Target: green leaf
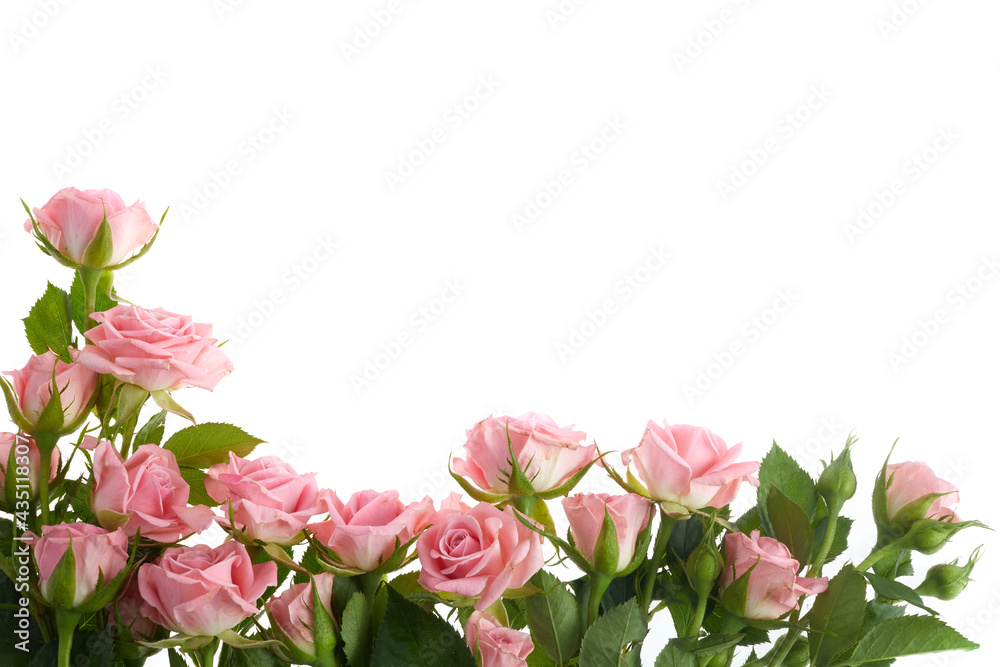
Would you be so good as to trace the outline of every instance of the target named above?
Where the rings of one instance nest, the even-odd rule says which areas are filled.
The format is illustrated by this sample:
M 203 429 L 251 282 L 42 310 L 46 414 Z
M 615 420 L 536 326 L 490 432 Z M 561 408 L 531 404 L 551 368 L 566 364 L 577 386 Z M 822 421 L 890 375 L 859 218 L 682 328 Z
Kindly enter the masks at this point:
M 848 545 L 848 539 L 853 523 L 853 519 L 843 516 L 839 516 L 837 520 L 837 526 L 833 543 L 825 561 L 824 565 L 834 561 L 840 555 L 845 551 Z M 810 555 L 809 562 L 817 555 L 822 546 L 828 522 L 828 517 L 823 517 L 816 524 L 814 531 L 814 541 Z
M 372 649 L 372 631 L 371 614 L 364 592 L 355 592 L 346 605 L 341 626 L 341 635 L 345 644 L 344 649 L 348 659 L 348 664 L 359 667 L 370 664 Z
M 206 468 L 212 465 L 229 462 L 229 451 L 240 457 L 247 457 L 262 440 L 251 436 L 236 426 L 222 423 L 205 423 L 188 427 L 177 432 L 165 443 L 164 448 L 174 453 L 179 465 L 196 468 Z
M 628 650 L 631 645 L 642 640 L 647 634 L 646 622 L 636 602 L 633 598 L 626 603 L 609 611 L 597 619 L 584 636 L 580 653 L 580 667 L 631 667 L 640 665 L 639 649 Z
M 855 571 L 852 565 L 847 564 L 841 570 L 829 583 L 827 590 L 817 596 L 808 616 L 810 631 L 809 635 L 810 653 L 813 663 L 821 667 L 828 664 L 831 658 L 846 650 L 854 643 L 858 636 L 865 610 L 867 586 L 863 577 Z
M 284 667 L 288 664 L 276 656 L 269 648 L 259 647 L 253 647 L 238 649 L 230 647 L 228 654 L 228 659 L 219 667 Z M 172 655 L 178 655 L 177 667 L 187 667 L 177 652 L 171 651 Z M 175 667 L 175 663 L 171 660 L 170 667 Z
M 695 655 L 685 651 L 673 644 L 667 644 L 657 657 L 654 663 L 654 667 L 699 667 L 699 662 Z
M 77 330 L 83 333 L 89 329 L 92 325 L 84 321 L 85 298 L 83 285 L 80 276 L 79 272 L 74 272 L 74 277 L 70 292 L 70 298 L 72 317 L 73 322 L 76 326 Z M 98 290 L 96 296 L 95 312 L 103 312 L 115 307 L 118 303 L 105 294 Z
M 816 512 L 818 500 L 814 482 L 811 476 L 802 469 L 795 460 L 774 442 L 772 448 L 762 461 L 758 474 L 760 485 L 758 492 L 758 504 L 761 511 L 762 528 L 769 528 L 766 513 L 766 500 L 771 486 L 778 488 L 784 495 L 801 508 L 811 519 Z
M 160 445 L 164 434 L 164 423 L 167 412 L 163 410 L 157 413 L 143 426 L 138 430 L 134 438 L 134 446 L 137 447 L 146 444 Z
M 845 667 L 849 665 L 858 665 L 913 655 L 955 650 L 971 650 L 979 648 L 979 645 L 969 640 L 937 618 L 929 616 L 904 616 L 885 621 L 873 626 L 869 632 L 860 638 L 853 652 L 846 658 L 839 658 L 831 667 Z
M 775 538 L 789 548 L 793 557 L 804 567 L 808 563 L 814 540 L 809 518 L 804 510 L 787 497 L 784 493 L 772 485 L 768 494 L 766 503 L 767 509 L 767 514 Z
M 925 610 L 936 616 L 938 613 L 924 604 L 919 594 L 911 588 L 900 582 L 891 579 L 885 578 L 873 573 L 868 572 L 864 572 L 863 575 L 871 584 L 874 590 L 878 595 L 891 601 L 901 600 Z
M 896 605 L 876 600 L 870 600 L 866 606 L 865 615 L 862 623 L 860 636 L 864 636 L 876 625 L 889 619 L 902 617 L 905 613 L 905 607 L 901 605 Z
M 566 665 L 576 653 L 580 645 L 580 609 L 575 598 L 567 589 L 565 585 L 549 573 L 542 570 L 536 583 L 544 592 L 528 598 L 524 601 L 528 625 L 536 647 L 540 648 L 558 665 Z
M 461 635 L 444 619 L 406 600 L 389 586 L 386 614 L 376 636 L 372 665 L 392 665 L 396 667 L 475 667 L 475 661 Z
M 189 504 L 194 505 L 205 505 L 210 507 L 214 507 L 220 504 L 208 495 L 204 482 L 207 473 L 200 469 L 183 466 L 180 469 L 181 476 L 190 486 Z
M 69 348 L 72 336 L 70 326 L 70 306 L 69 297 L 66 292 L 48 283 L 46 290 L 23 320 L 26 336 L 30 346 L 35 354 L 42 354 L 50 350 L 66 363 L 71 363 Z

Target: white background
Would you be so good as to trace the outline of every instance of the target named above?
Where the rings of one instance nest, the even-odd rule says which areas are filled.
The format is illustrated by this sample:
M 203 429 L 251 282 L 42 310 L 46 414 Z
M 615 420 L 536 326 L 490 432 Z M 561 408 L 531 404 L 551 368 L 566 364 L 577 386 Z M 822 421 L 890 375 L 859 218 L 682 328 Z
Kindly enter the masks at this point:
M 561 424 L 575 423 L 606 450 L 634 446 L 649 418 L 706 425 L 759 460 L 775 438 L 811 472 L 856 429 L 860 490 L 847 512 L 859 518 L 852 557 L 863 558 L 872 538 L 867 502 L 875 471 L 898 436 L 896 460 L 923 459 L 961 488 L 960 516 L 995 523 L 999 282 L 990 267 L 1000 249 L 995 204 L 998 101 L 997 2 L 838 1 L 591 2 L 559 15 L 559 2 L 401 2 L 386 19 L 389 2 L 54 2 L 6 1 L 2 14 L 0 159 L 1 367 L 21 368 L 29 352 L 18 325 L 48 279 L 67 288 L 72 274 L 32 248 L 19 198 L 39 207 L 60 187 L 111 188 L 159 213 L 172 207 L 155 250 L 120 277 L 120 293 L 143 306 L 160 306 L 214 323 L 237 369 L 213 394 L 192 388 L 174 395 L 203 421 L 232 421 L 270 442 L 260 450 L 277 453 L 344 494 L 369 487 L 440 498 L 457 487 L 441 473 L 466 428 L 490 413 L 549 412 Z M 993 533 L 969 530 L 937 556 L 918 558 L 918 569 L 986 548 L 973 585 L 958 601 L 935 605 L 984 651 L 900 661 L 904 665 L 986 665 L 1000 622 L 1000 586 Z M 401 162 L 420 164 L 398 180 Z M 652 251 L 671 256 L 647 266 Z

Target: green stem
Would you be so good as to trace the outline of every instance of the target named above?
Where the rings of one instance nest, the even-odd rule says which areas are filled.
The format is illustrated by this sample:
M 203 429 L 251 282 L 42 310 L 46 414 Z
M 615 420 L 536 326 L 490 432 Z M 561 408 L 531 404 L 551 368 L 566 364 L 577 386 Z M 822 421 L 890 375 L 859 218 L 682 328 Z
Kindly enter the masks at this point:
M 658 528 L 651 560 L 648 562 L 637 601 L 648 622 L 650 617 L 649 610 L 651 604 L 656 578 L 663 558 L 666 554 L 671 534 L 678 519 L 667 515 L 661 508 L 660 515 L 660 523 Z
M 832 547 L 836 534 L 839 512 L 832 511 L 831 507 L 831 513 L 827 519 L 826 531 L 822 545 L 816 557 L 810 565 L 806 577 L 817 577 L 821 575 L 822 569 Z
M 704 621 L 708 598 L 708 594 L 704 595 L 699 595 L 697 605 L 694 616 L 686 634 L 686 636 L 691 637 L 697 636 Z
M 98 286 L 103 271 L 102 269 L 82 268 L 77 269 L 84 291 L 84 323 L 89 329 L 90 323 L 89 318 L 96 308 L 96 302 Z
M 585 612 L 586 625 L 584 631 L 592 625 L 598 618 L 602 599 L 613 578 L 602 574 L 593 573 L 588 575 L 588 584 L 589 592 Z
M 81 615 L 73 612 L 57 609 L 55 612 L 58 631 L 58 667 L 69 667 L 72 647 L 73 634 Z
M 856 571 L 861 572 L 866 571 L 892 552 L 899 550 L 898 541 L 895 541 L 884 547 L 880 548 L 875 548 L 869 556 L 854 568 Z
M 50 495 L 49 480 L 51 473 L 51 465 L 52 453 L 58 441 L 58 435 L 48 432 L 40 432 L 33 435 L 39 452 L 40 458 L 39 483 L 39 501 L 42 525 L 49 525 L 49 515 Z
M 214 663 L 214 657 L 219 646 L 219 642 L 218 638 L 214 638 L 212 641 L 197 651 L 192 652 L 192 656 L 199 667 L 212 667 Z
M 368 572 L 364 574 L 356 575 L 360 583 L 361 590 L 367 599 L 369 606 L 373 605 L 375 597 L 382 582 L 382 575 Z

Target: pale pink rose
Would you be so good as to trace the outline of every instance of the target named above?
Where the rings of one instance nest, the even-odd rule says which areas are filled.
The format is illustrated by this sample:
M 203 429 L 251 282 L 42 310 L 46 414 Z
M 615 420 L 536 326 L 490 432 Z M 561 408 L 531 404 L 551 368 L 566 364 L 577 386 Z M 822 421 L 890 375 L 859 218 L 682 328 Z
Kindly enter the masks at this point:
M 121 530 L 110 532 L 99 527 L 84 523 L 63 524 L 43 525 L 41 538 L 29 532 L 24 534 L 33 538 L 34 555 L 38 570 L 40 591 L 43 599 L 53 602 L 53 594 L 51 577 L 56 566 L 71 545 L 75 561 L 75 590 L 72 607 L 78 607 L 95 594 L 100 576 L 106 584 L 119 574 L 125 567 L 128 561 L 128 536 Z
M 303 537 L 302 532 L 312 517 L 325 511 L 320 499 L 319 490 L 314 473 L 298 474 L 290 465 L 278 458 L 266 456 L 251 460 L 240 458 L 230 451 L 230 463 L 211 465 L 205 479 L 206 490 L 213 499 L 223 504 L 224 520 L 228 521 L 228 502 L 232 503 L 233 516 L 237 527 L 253 539 L 285 545 L 296 544 Z
M 59 191 L 42 207 L 33 209 L 34 217 L 43 236 L 61 253 L 75 263 L 83 265 L 87 248 L 95 238 L 106 215 L 111 231 L 113 247 L 110 260 L 105 264 L 92 268 L 102 268 L 118 264 L 151 240 L 159 227 L 148 214 L 143 203 L 138 201 L 128 207 L 118 194 L 110 190 L 79 190 L 69 186 Z M 23 224 L 26 231 L 33 232 L 30 218 Z
M 356 492 L 345 505 L 333 491 L 324 490 L 321 497 L 330 519 L 310 524 L 309 529 L 318 540 L 333 551 L 345 566 L 367 572 L 375 570 L 394 553 L 398 545 L 404 544 L 418 534 L 428 523 L 435 512 L 430 497 L 406 506 L 401 502 L 397 491 L 378 492 L 370 490 Z
M 482 611 L 498 600 L 508 588 L 520 588 L 542 567 L 543 559 L 539 534 L 524 526 L 515 516 L 513 508 L 508 506 L 503 512 L 484 501 L 465 512 L 439 511 L 432 520 L 432 524 L 417 540 L 417 551 L 421 565 L 418 581 L 426 590 L 478 599 L 476 609 Z
M 105 312 L 94 313 L 91 317 L 98 325 L 89 329 L 84 335 L 92 343 L 79 352 L 78 362 L 97 372 L 112 375 L 120 381 L 136 385 L 148 391 L 172 390 L 190 386 L 213 390 L 220 380 L 232 371 L 233 365 L 217 345 L 218 340 L 212 337 L 212 325 L 195 323 L 190 316 L 179 315 L 159 308 L 146 309 L 133 305 L 121 304 Z
M 724 539 L 725 568 L 722 577 L 723 590 L 753 567 L 749 577 L 745 617 L 753 619 L 777 619 L 798 606 L 797 600 L 802 594 L 815 595 L 827 590 L 828 578 L 798 577 L 799 563 L 784 544 L 772 538 L 760 536 L 760 531 L 754 530 L 749 536 L 742 533 L 728 533 Z
M 533 651 L 534 645 L 529 634 L 508 628 L 499 623 L 496 618 L 486 612 L 474 611 L 466 623 L 465 628 L 466 643 L 474 654 L 478 646 L 482 661 L 482 667 L 527 667 L 527 656 Z
M 17 396 L 21 412 L 30 424 L 35 425 L 44 409 L 48 405 L 52 392 L 53 368 L 61 406 L 64 415 L 63 426 L 68 427 L 79 419 L 87 409 L 97 384 L 98 374 L 81 363 L 66 363 L 60 360 L 50 351 L 40 355 L 32 356 L 24 368 L 3 373 L 11 378 L 13 390 Z M 76 361 L 79 362 L 82 355 L 76 354 Z
M 570 532 L 576 548 L 590 563 L 594 564 L 594 551 L 605 517 L 605 509 L 609 513 L 615 526 L 619 553 L 617 572 L 625 570 L 634 557 L 639 535 L 649 524 L 650 501 L 635 494 L 613 495 L 588 493 L 575 495 L 562 499 L 563 508 L 570 525 Z
M 314 576 L 312 580 L 299 584 L 293 585 L 279 596 L 273 598 L 265 603 L 271 622 L 271 627 L 276 628 L 300 650 L 311 657 L 316 657 L 315 639 L 314 632 L 313 581 L 315 581 L 317 594 L 327 613 L 333 618 L 331 602 L 334 574 L 322 573 Z
M 721 508 L 734 500 L 741 483 L 748 482 L 755 486 L 759 484 L 753 474 L 759 467 L 759 462 L 736 462 L 742 450 L 741 443 L 730 447 L 717 435 L 704 428 L 686 425 L 659 425 L 650 420 L 639 445 L 622 453 L 623 465 L 635 464 L 635 476 L 644 484 L 652 498 L 681 505 L 692 511 L 707 507 Z
M 131 536 L 138 530 L 143 538 L 163 542 L 173 542 L 189 534 L 201 532 L 210 526 L 214 517 L 213 511 L 204 505 L 188 506 L 190 486 L 182 477 L 174 453 L 152 444 L 141 445 L 125 462 L 111 442 L 105 441 L 96 448 L 93 459 L 94 486 L 91 491 L 90 504 L 100 524 L 108 529 L 121 528 Z
M 902 462 L 888 465 L 886 474 L 887 484 L 888 515 L 891 521 L 905 506 L 929 494 L 946 494 L 934 499 L 923 518 L 935 519 L 956 522 L 960 521 L 954 510 L 955 505 L 960 501 L 957 487 L 938 477 L 929 466 L 921 462 Z
M 30 492 L 34 495 L 38 494 L 39 484 L 39 472 L 41 468 L 40 454 L 33 438 L 27 436 L 10 433 L 0 433 L 0 498 L 4 489 L 8 462 L 13 448 L 15 458 L 12 473 L 22 477 L 27 473 Z M 49 481 L 53 480 L 57 473 L 60 460 L 60 451 L 57 445 L 52 451 L 50 465 Z
M 518 417 L 491 417 L 480 422 L 467 432 L 465 447 L 466 459 L 454 459 L 454 472 L 466 477 L 483 490 L 494 493 L 507 493 L 511 469 L 508 438 L 519 466 L 537 493 L 542 493 L 559 487 L 597 457 L 596 445 L 581 445 L 587 434 L 568 427 L 560 427 L 547 414 L 527 413 Z
M 114 613 L 117 605 L 117 612 L 125 626 L 129 629 L 130 636 L 134 639 L 149 639 L 154 637 L 159 626 L 153 621 L 142 613 L 143 599 L 139 589 L 137 576 L 131 576 L 127 584 L 118 595 L 115 602 L 107 607 L 111 619 L 115 618 Z
M 277 564 L 272 561 L 254 564 L 245 547 L 238 542 L 229 541 L 214 549 L 202 544 L 193 546 L 166 549 L 156 562 L 142 565 L 138 575 L 139 588 L 144 601 L 142 613 L 158 624 L 172 631 L 191 636 L 216 636 L 257 612 L 257 601 L 268 587 L 277 585 Z

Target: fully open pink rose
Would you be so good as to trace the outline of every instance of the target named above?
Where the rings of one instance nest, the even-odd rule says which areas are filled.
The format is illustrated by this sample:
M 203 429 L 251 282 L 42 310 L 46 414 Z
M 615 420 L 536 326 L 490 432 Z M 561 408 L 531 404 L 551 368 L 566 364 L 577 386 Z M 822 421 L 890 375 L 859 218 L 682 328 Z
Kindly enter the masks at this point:
M 110 190 L 80 190 L 70 187 L 59 191 L 42 207 L 33 209 L 34 217 L 43 236 L 61 253 L 75 263 L 83 265 L 87 249 L 95 238 L 106 215 L 112 236 L 112 250 L 110 259 L 107 263 L 92 268 L 102 268 L 119 264 L 132 253 L 150 241 L 158 229 L 158 224 L 151 219 L 143 203 L 138 201 L 127 207 L 120 195 Z M 25 230 L 32 233 L 33 227 L 30 219 L 24 223 Z
M 466 458 L 453 460 L 454 469 L 459 474 L 466 477 L 483 490 L 495 493 L 507 493 L 511 470 L 508 436 L 518 464 L 536 492 L 540 493 L 554 489 L 566 483 L 575 474 L 597 457 L 596 446 L 581 445 L 587 434 L 568 427 L 560 427 L 547 414 L 527 413 L 518 417 L 491 417 L 480 422 L 467 432 L 465 448 Z
M 128 561 L 128 536 L 121 530 L 109 532 L 99 527 L 84 523 L 42 525 L 42 534 L 40 538 L 31 533 L 24 533 L 34 538 L 34 554 L 38 569 L 40 591 L 43 599 L 52 603 L 54 592 L 51 577 L 59 561 L 71 546 L 75 561 L 75 593 L 71 607 L 77 607 L 94 595 L 100 577 L 105 583 L 117 576 L 125 567 Z
M 749 536 L 742 533 L 730 533 L 724 537 L 725 568 L 722 577 L 722 589 L 726 588 L 752 568 L 749 578 L 745 617 L 753 619 L 777 619 L 798 606 L 797 600 L 802 594 L 815 595 L 827 590 L 828 578 L 816 578 L 798 577 L 799 563 L 784 544 L 772 538 L 760 536 L 760 531 L 754 530 Z
M 903 508 L 929 494 L 945 494 L 933 500 L 923 517 L 916 517 L 956 522 L 960 521 L 955 512 L 954 507 L 960 501 L 957 487 L 938 477 L 929 466 L 921 462 L 905 462 L 887 465 L 886 473 L 887 485 L 888 515 L 891 522 Z
M 144 601 L 142 613 L 150 619 L 172 631 L 191 636 L 215 636 L 231 628 L 245 618 L 257 612 L 257 602 L 267 587 L 277 585 L 277 565 L 273 560 L 254 565 L 244 545 L 231 540 L 214 549 L 204 545 L 166 549 L 156 562 L 142 565 L 138 573 L 139 588 Z
M 15 458 L 11 474 L 21 477 L 27 477 L 30 491 L 33 496 L 37 495 L 39 487 L 39 472 L 41 468 L 40 454 L 34 439 L 27 436 L 10 433 L 0 433 L 0 500 L 2 498 L 10 455 L 13 449 Z M 49 481 L 53 480 L 57 473 L 60 460 L 60 451 L 58 447 L 54 447 L 51 455 Z
M 345 566 L 367 572 L 373 571 L 393 554 L 398 544 L 402 545 L 419 533 L 428 523 L 434 513 L 432 501 L 427 496 L 421 501 L 406 506 L 401 502 L 397 491 L 378 492 L 370 490 L 356 492 L 345 505 L 333 491 L 325 490 L 322 494 L 325 511 L 329 513 L 330 519 L 308 525 L 311 531 L 321 543 L 331 549 Z
M 417 542 L 417 548 L 421 569 L 418 581 L 426 590 L 478 599 L 476 609 L 482 611 L 498 600 L 508 588 L 520 588 L 541 568 L 543 560 L 539 535 L 522 524 L 514 515 L 514 509 L 508 506 L 503 512 L 484 501 L 465 512 L 438 512 L 432 520 L 432 526 L 422 533 Z
M 37 424 L 41 414 L 50 401 L 52 391 L 53 371 L 63 413 L 63 426 L 68 427 L 82 417 L 88 407 L 95 390 L 99 375 L 82 363 L 66 363 L 60 360 L 51 351 L 30 358 L 24 368 L 3 373 L 10 377 L 12 386 L 17 397 L 20 410 L 29 423 Z
M 576 548 L 593 565 L 595 561 L 594 556 L 595 548 L 607 511 L 615 525 L 619 557 L 616 572 L 624 571 L 634 557 L 639 533 L 649 524 L 650 501 L 635 494 L 614 495 L 589 493 L 574 495 L 563 499 L 562 504 L 570 526 L 570 533 Z
M 290 465 L 278 458 L 266 456 L 251 460 L 243 459 L 230 452 L 230 463 L 211 465 L 205 479 L 206 490 L 213 499 L 223 504 L 223 511 L 228 519 L 228 502 L 232 503 L 233 516 L 237 527 L 253 539 L 285 545 L 295 544 L 300 541 L 307 523 L 312 517 L 325 511 L 320 499 L 315 473 L 299 474 Z
M 213 390 L 222 378 L 233 370 L 232 363 L 217 346 L 218 340 L 212 337 L 212 325 L 195 323 L 190 316 L 179 315 L 159 308 L 147 309 L 132 305 L 122 304 L 107 311 L 93 314 L 92 319 L 100 324 L 89 329 L 85 334 L 92 344 L 80 351 L 77 362 L 97 372 L 112 375 L 118 380 L 136 385 L 148 391 L 171 390 L 192 386 Z
M 317 594 L 327 613 L 333 618 L 331 603 L 334 574 L 322 573 L 314 576 L 312 580 L 292 586 L 280 595 L 265 603 L 273 628 L 277 628 L 291 643 L 310 657 L 316 657 L 315 637 L 314 632 L 313 581 L 315 581 Z
M 528 655 L 533 651 L 534 645 L 529 634 L 508 628 L 499 623 L 496 618 L 486 612 L 474 611 L 465 624 L 465 634 L 467 645 L 474 654 L 478 648 L 482 661 L 482 667 L 526 667 Z
M 706 429 L 689 425 L 661 426 L 650 420 L 639 445 L 622 453 L 623 465 L 634 464 L 636 477 L 647 487 L 649 497 L 678 504 L 690 510 L 696 510 L 706 507 L 721 508 L 734 500 L 741 483 L 748 482 L 756 486 L 759 482 L 752 476 L 759 466 L 759 462 L 736 462 L 742 450 L 741 443 L 730 447 L 717 435 Z
M 201 532 L 211 525 L 214 515 L 211 509 L 203 505 L 188 506 L 190 487 L 182 476 L 174 454 L 158 446 L 150 444 L 142 445 L 125 462 L 110 441 L 104 441 L 97 447 L 93 459 L 94 486 L 91 491 L 90 504 L 101 525 L 109 529 L 122 528 L 131 536 L 138 530 L 143 538 L 163 542 L 173 542 L 189 534 Z

